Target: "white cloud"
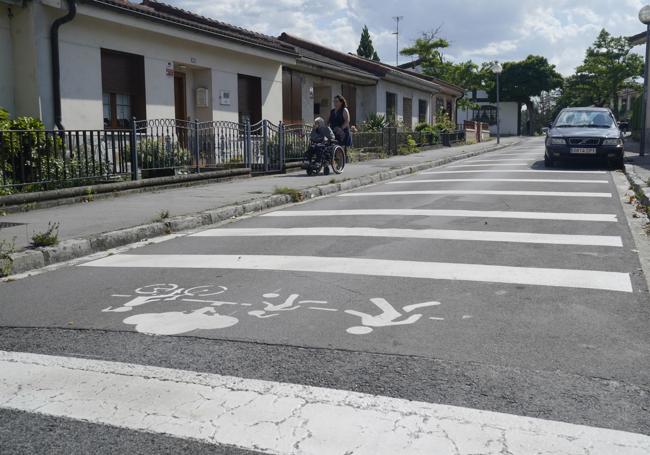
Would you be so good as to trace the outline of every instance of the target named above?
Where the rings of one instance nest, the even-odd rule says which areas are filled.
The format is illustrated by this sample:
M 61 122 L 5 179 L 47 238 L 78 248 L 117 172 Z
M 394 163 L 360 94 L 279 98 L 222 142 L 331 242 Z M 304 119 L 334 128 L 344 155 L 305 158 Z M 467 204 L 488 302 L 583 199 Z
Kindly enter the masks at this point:
M 581 63 L 585 50 L 593 41 L 601 28 L 605 28 L 615 35 L 632 35 L 644 30 L 637 17 L 639 9 L 644 5 L 644 0 L 545 0 L 543 8 L 537 0 L 506 0 L 473 2 L 470 7 L 466 2 L 450 2 L 446 0 L 388 0 L 380 2 L 369 0 L 273 0 L 224 0 L 217 2 L 205 0 L 166 0 L 175 5 L 211 17 L 263 33 L 276 36 L 283 32 L 300 36 L 345 52 L 356 51 L 362 26 L 367 24 L 380 57 L 390 63 L 394 62 L 395 44 L 393 15 L 401 15 L 405 18 L 400 24 L 400 48 L 425 32 L 442 25 L 441 33 L 452 45 L 447 51 L 448 58 L 456 60 L 472 59 L 478 62 L 496 59 L 502 61 L 522 59 L 531 54 L 545 55 L 563 74 L 569 74 Z M 404 62 L 409 57 L 400 57 Z

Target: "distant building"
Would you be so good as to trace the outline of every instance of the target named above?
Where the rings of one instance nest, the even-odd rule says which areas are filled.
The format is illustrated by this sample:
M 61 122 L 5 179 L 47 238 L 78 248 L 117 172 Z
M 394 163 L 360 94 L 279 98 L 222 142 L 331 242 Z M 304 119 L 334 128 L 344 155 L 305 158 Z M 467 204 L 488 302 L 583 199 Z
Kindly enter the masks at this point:
M 480 108 L 476 109 L 458 109 L 458 121 L 481 121 L 489 124 L 491 134 L 496 134 L 497 128 L 497 108 L 496 104 L 489 101 L 487 93 L 481 90 L 473 92 L 469 91 L 465 94 L 465 98 L 474 102 Z M 521 134 L 521 113 L 520 104 L 516 102 L 501 101 L 500 104 L 500 133 L 503 135 L 517 136 Z

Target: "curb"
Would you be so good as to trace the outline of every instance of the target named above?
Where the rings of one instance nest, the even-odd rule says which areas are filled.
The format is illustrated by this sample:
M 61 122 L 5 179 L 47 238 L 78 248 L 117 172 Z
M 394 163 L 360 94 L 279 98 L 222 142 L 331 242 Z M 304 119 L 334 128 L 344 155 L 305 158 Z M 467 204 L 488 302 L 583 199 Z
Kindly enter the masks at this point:
M 9 275 L 17 274 L 61 262 L 67 261 L 110 249 L 138 242 L 147 239 L 218 223 L 241 216 L 313 198 L 350 190 L 447 164 L 456 161 L 517 145 L 519 141 L 504 145 L 496 145 L 472 152 L 468 152 L 441 159 L 377 173 L 337 183 L 321 185 L 300 190 L 297 200 L 288 195 L 274 195 L 261 198 L 245 203 L 232 205 L 193 214 L 175 217 L 164 221 L 151 223 L 90 236 L 85 238 L 72 239 L 61 241 L 57 246 L 32 249 L 11 254 L 6 258 L 0 260 L 0 271 L 5 265 L 10 270 Z
M 636 173 L 632 171 L 632 167 L 628 165 L 625 165 L 625 175 L 632 188 L 637 196 L 641 196 L 640 198 L 640 202 L 647 207 L 650 207 L 650 188 L 648 188 L 643 180 Z

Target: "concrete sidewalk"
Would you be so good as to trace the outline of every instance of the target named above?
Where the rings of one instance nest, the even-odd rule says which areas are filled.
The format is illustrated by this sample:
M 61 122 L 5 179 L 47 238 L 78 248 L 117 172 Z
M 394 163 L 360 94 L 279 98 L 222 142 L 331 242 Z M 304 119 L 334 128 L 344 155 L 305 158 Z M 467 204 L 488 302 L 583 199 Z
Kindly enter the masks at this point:
M 477 154 L 496 149 L 495 141 L 484 143 L 429 150 L 411 155 L 349 164 L 342 175 L 308 177 L 304 172 L 269 176 L 225 182 L 210 183 L 180 188 L 163 188 L 149 192 L 124 194 L 91 202 L 74 204 L 0 216 L 0 239 L 15 243 L 16 252 L 23 250 L 30 245 L 32 234 L 46 230 L 49 222 L 60 223 L 59 238 L 62 242 L 59 247 L 26 252 L 30 259 L 16 258 L 14 273 L 34 268 L 18 263 L 35 261 L 34 266 L 42 265 L 39 256 L 45 255 L 44 264 L 59 262 L 157 235 L 189 228 L 196 227 L 196 222 L 187 220 L 189 215 L 209 217 L 199 223 L 219 222 L 223 214 L 216 216 L 207 212 L 226 207 L 243 206 L 243 210 L 234 211 L 233 216 L 291 202 L 288 196 L 272 196 L 276 187 L 287 187 L 302 191 L 313 191 L 313 195 L 327 194 L 345 190 L 437 165 L 472 154 Z M 103 234 L 147 225 L 154 227 L 142 232 L 130 232 L 115 241 L 97 238 Z M 519 142 L 521 138 L 503 138 L 501 147 Z M 168 211 L 170 217 L 161 221 L 160 211 Z M 15 226 L 2 227 L 2 223 L 15 223 Z M 81 239 L 89 243 L 72 243 Z

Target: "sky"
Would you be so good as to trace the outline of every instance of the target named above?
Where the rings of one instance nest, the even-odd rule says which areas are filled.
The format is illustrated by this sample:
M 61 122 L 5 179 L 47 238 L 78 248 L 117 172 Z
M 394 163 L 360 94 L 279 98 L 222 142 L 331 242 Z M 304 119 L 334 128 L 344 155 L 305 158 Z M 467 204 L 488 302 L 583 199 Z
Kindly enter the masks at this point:
M 283 32 L 296 35 L 345 52 L 356 52 L 363 24 L 367 25 L 380 58 L 387 63 L 395 64 L 395 23 L 392 16 L 404 16 L 400 23 L 400 48 L 412 42 L 424 32 L 440 28 L 440 35 L 451 42 L 444 56 L 451 61 L 508 61 L 524 59 L 529 54 L 544 55 L 564 75 L 570 75 L 582 61 L 586 49 L 594 40 L 603 27 L 614 35 L 630 36 L 643 31 L 644 27 L 638 20 L 638 12 L 645 3 L 643 0 L 480 0 L 468 1 L 446 0 L 410 0 L 388 1 L 352 0 L 220 0 L 166 0 L 179 7 L 265 34 L 276 36 Z M 400 56 L 400 63 L 409 62 L 411 57 Z M 643 48 L 636 47 L 636 52 L 642 52 Z

